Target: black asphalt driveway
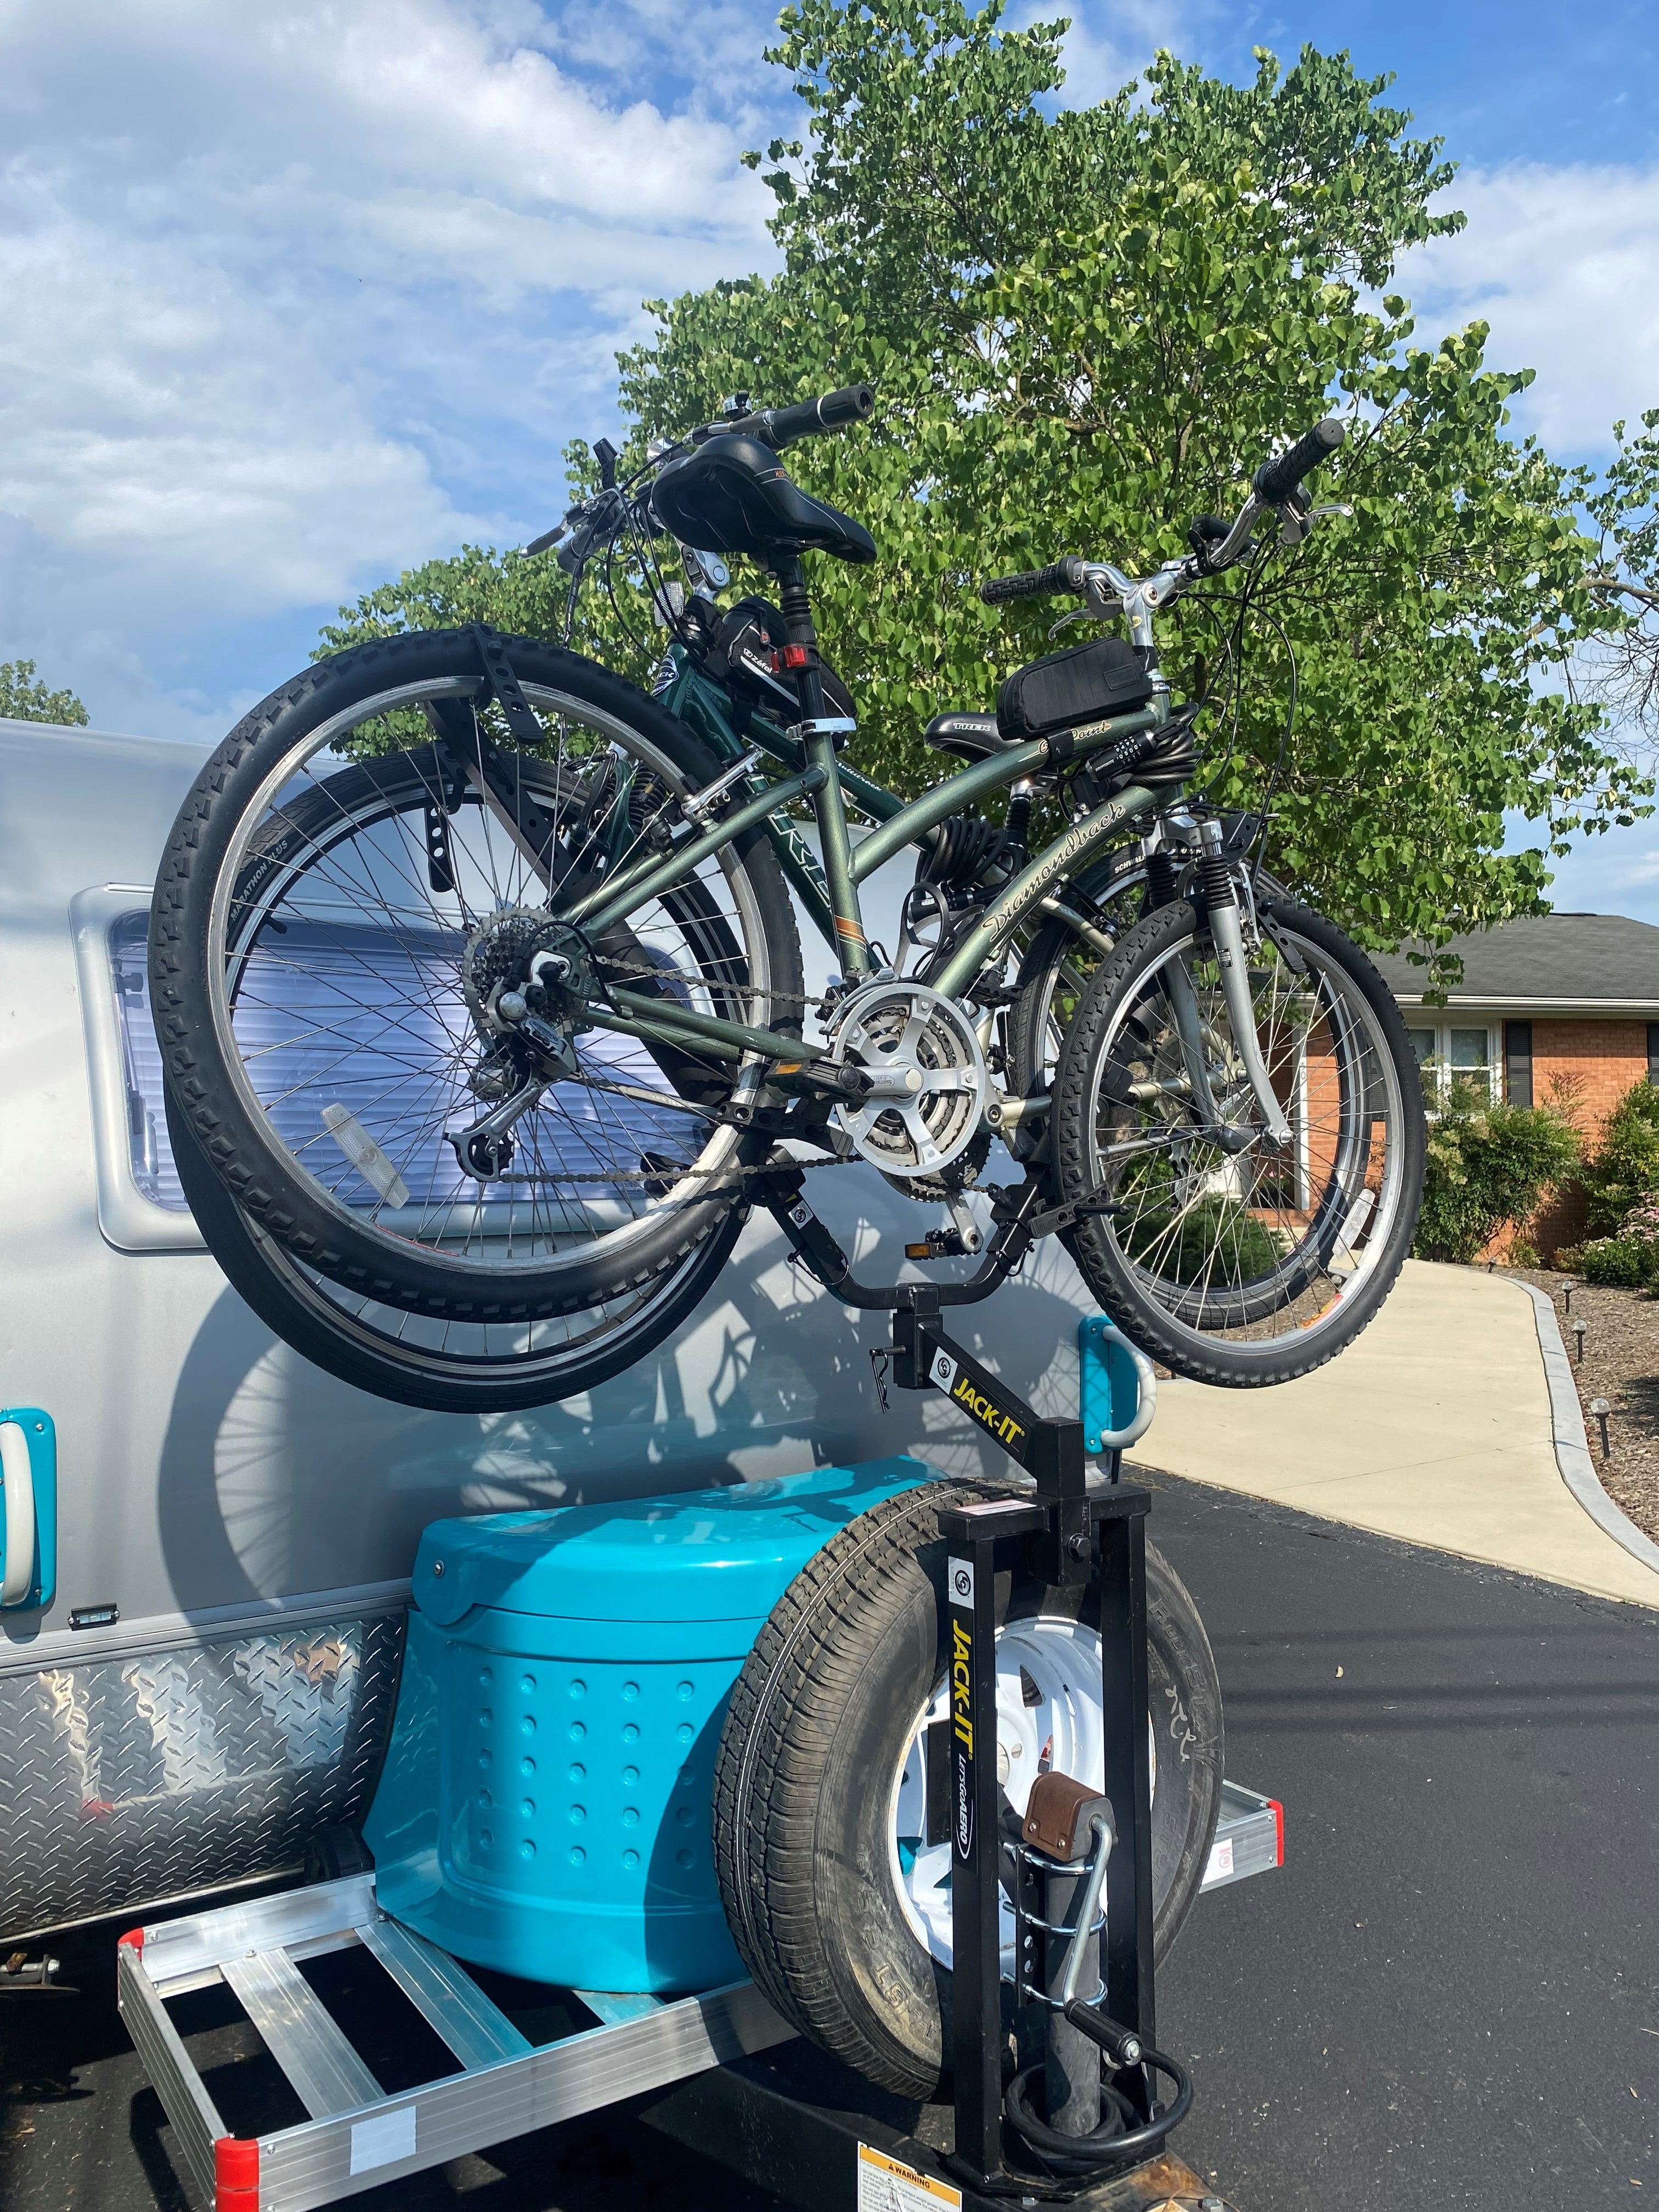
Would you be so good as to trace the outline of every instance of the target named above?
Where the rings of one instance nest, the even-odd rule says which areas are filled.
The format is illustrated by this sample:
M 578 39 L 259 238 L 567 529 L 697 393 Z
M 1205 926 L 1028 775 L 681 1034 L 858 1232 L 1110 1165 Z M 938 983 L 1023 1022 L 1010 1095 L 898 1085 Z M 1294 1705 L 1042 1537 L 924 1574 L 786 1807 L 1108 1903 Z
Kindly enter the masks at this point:
M 1213 1638 L 1226 1694 L 1229 1771 L 1286 1804 L 1286 1868 L 1201 1900 L 1160 1983 L 1160 2039 L 1191 2060 L 1200 2100 L 1178 2147 L 1246 2212 L 1566 2212 L 1659 2197 L 1653 2117 L 1659 2094 L 1659 1617 L 1158 1477 L 1153 1532 L 1193 1589 Z M 191 2202 L 172 2167 L 169 2131 L 112 2012 L 112 1929 L 62 1946 L 82 2000 L 0 2004 L 0 2205 L 5 2212 L 172 2212 Z M 760 2212 L 767 2201 L 623 2116 L 535 2138 L 356 2201 L 369 2212 L 577 2212 L 679 2206 Z M 209 1995 L 186 2001 L 216 2093 L 258 2126 L 262 2068 L 247 2033 Z

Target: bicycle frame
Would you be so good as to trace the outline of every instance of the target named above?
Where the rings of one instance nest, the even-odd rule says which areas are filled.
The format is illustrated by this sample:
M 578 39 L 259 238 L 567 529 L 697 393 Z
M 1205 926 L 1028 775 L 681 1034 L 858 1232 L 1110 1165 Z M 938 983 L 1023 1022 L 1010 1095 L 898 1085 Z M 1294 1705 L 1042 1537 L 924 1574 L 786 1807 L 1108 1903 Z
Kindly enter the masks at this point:
M 732 725 L 725 693 L 688 661 L 660 696 L 725 763 L 738 760 L 756 744 L 793 775 L 763 786 L 716 823 L 660 858 L 638 863 L 577 903 L 568 917 L 598 936 L 647 899 L 659 896 L 750 828 L 762 824 L 814 925 L 836 952 L 843 979 L 850 983 L 871 968 L 856 887 L 882 865 L 956 811 L 1047 765 L 1051 757 L 1048 739 L 1033 740 L 963 768 L 908 804 L 839 760 L 829 736 L 811 736 L 804 746 L 757 712 L 744 739 Z M 1005 948 L 1023 921 L 1064 878 L 1109 843 L 1120 842 L 1126 827 L 1176 794 L 1132 785 L 1066 830 L 993 899 L 931 982 L 947 996 L 957 996 Z M 801 1040 L 678 1006 L 665 1017 L 656 1001 L 617 991 L 611 1006 L 591 1000 L 585 1012 L 594 1025 L 678 1044 L 704 1043 L 723 1054 L 755 1054 L 781 1062 L 799 1062 Z M 1103 721 L 1076 738 L 1070 757 L 1079 759 L 1169 720 L 1168 695 L 1161 692 L 1143 709 Z M 822 866 L 785 810 L 805 796 L 813 800 L 823 852 Z M 876 817 L 878 828 L 854 848 L 847 832 L 844 798 Z

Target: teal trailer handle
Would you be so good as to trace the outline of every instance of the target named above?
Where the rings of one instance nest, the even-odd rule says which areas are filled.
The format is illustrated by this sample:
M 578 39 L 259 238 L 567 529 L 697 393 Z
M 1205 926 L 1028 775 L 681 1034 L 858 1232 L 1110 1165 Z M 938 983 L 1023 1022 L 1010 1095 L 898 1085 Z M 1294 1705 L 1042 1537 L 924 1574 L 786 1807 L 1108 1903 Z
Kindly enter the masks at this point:
M 1151 1360 L 1104 1315 L 1095 1315 L 1079 1321 L 1080 1412 L 1085 1454 L 1091 1456 L 1127 1449 L 1146 1432 L 1156 1411 L 1157 1378 Z
M 55 1595 L 57 1536 L 57 1480 L 55 1426 L 50 1415 L 39 1407 L 0 1408 L 0 1609 L 39 1610 L 50 1605 Z

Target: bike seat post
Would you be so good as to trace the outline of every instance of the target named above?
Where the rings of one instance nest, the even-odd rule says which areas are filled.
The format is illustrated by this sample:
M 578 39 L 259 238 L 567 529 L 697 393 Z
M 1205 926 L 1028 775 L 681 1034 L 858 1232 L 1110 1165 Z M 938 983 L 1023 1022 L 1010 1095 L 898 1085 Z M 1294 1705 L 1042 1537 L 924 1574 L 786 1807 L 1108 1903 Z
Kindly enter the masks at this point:
M 840 781 L 835 737 L 817 726 L 828 719 L 816 635 L 801 557 L 797 554 L 778 557 L 774 564 L 785 629 L 784 661 L 794 680 L 805 731 L 804 747 L 807 765 L 823 769 L 824 779 L 813 798 L 822 848 L 822 864 L 834 917 L 837 955 L 843 980 L 850 981 L 868 972 L 871 963 L 856 884 L 853 878 L 843 794 Z

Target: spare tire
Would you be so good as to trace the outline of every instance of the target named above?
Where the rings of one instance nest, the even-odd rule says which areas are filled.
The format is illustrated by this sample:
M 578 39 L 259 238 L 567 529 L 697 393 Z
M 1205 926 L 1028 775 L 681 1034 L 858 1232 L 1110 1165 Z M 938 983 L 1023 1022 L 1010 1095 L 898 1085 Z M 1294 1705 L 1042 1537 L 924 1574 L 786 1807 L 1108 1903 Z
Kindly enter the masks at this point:
M 922 1732 L 942 1706 L 948 1625 L 940 1514 L 988 1492 L 984 1484 L 938 1481 L 891 1498 L 859 1517 L 818 1553 L 778 1601 L 738 1677 L 728 1708 L 714 1772 L 714 1852 L 723 1903 L 743 1960 L 769 2002 L 801 2032 L 870 2080 L 909 2098 L 937 2094 L 950 2051 L 949 1841 L 928 1842 Z M 1222 1701 L 1212 1654 L 1189 1593 L 1151 1545 L 1146 1555 L 1156 1954 L 1165 1954 L 1199 1891 L 1217 1823 L 1223 1771 Z M 1037 1771 L 1048 1763 L 1098 1784 L 1103 1775 L 1098 1617 L 1079 1613 L 1079 1592 L 997 1578 L 1000 1759 L 1008 1801 L 1019 1811 Z

